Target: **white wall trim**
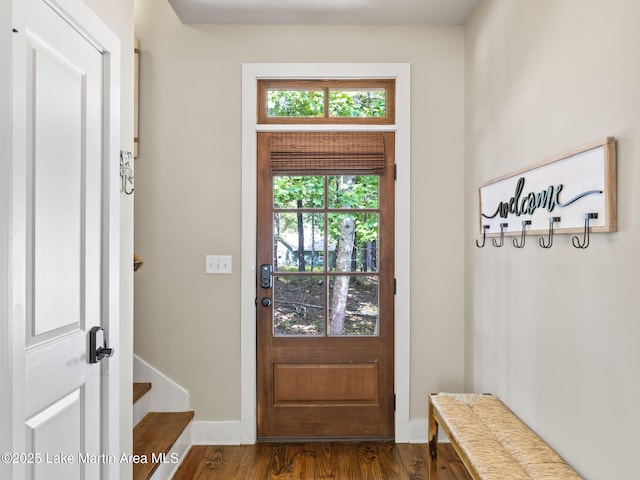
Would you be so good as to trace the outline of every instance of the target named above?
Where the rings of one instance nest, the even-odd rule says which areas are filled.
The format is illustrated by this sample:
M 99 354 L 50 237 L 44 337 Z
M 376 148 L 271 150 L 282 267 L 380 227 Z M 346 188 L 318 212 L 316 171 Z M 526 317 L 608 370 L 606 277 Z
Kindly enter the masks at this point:
M 25 418 L 25 353 L 24 348 L 26 291 L 25 287 L 26 263 L 26 150 L 17 146 L 26 145 L 26 85 L 25 81 L 26 61 L 24 53 L 26 49 L 25 36 L 14 33 L 12 37 L 11 80 L 11 111 L 9 111 L 11 152 L 9 159 L 11 175 L 10 179 L 9 216 L 10 221 L 8 250 L 9 258 L 7 286 L 9 295 L 7 308 L 8 312 L 6 345 L 7 349 L 2 352 L 3 357 L 0 362 L 6 365 L 11 387 L 6 389 L 8 411 L 4 412 L 8 415 L 12 422 L 8 431 L 10 446 L 6 451 L 21 451 L 26 443 L 24 422 Z M 12 0 L 12 11 L 11 26 L 23 33 L 26 21 L 26 1 Z M 5 471 L 0 466 L 0 471 L 12 472 L 6 477 L 21 480 L 25 477 L 24 468 L 17 465 L 7 465 Z
M 12 311 L 13 307 L 12 240 L 12 212 L 13 208 L 12 163 L 13 156 L 12 147 L 12 75 L 4 74 L 0 76 L 0 385 L 14 385 L 13 338 Z M 0 393 L 0 452 L 12 451 L 14 443 L 14 396 L 12 388 L 1 388 Z M 12 65 L 12 22 L 12 2 L 0 2 L 0 58 L 3 58 L 6 65 Z M 13 478 L 13 469 L 11 465 L 0 462 L 0 478 Z
M 173 478 L 183 460 L 192 444 L 191 442 L 192 430 L 192 422 L 186 426 L 186 427 L 166 455 L 165 461 L 161 463 L 151 477 L 151 480 L 164 480 Z
M 150 411 L 161 412 L 186 411 L 191 409 L 191 405 L 189 392 L 173 380 L 145 361 L 135 354 L 133 356 L 133 382 L 150 382 L 152 385 L 151 390 L 144 396 L 148 396 L 149 406 Z
M 150 406 L 151 404 L 151 398 L 149 392 L 148 392 L 140 398 L 133 404 L 132 415 L 132 424 L 134 428 L 148 413 L 152 411 Z
M 428 442 L 428 419 L 424 418 L 416 419 L 410 421 L 410 436 L 408 443 L 424 444 Z M 438 432 L 438 443 L 450 443 L 450 441 L 447 437 L 442 428 L 440 428 Z
M 396 275 L 398 287 L 395 304 L 395 381 L 396 403 L 395 438 L 397 442 L 409 442 L 411 433 L 409 414 L 410 373 L 410 113 L 410 65 L 402 63 L 376 64 L 314 64 L 257 63 L 242 65 L 242 230 L 241 265 L 241 443 L 254 443 L 256 439 L 256 343 L 255 308 L 256 288 L 255 284 L 256 232 L 256 160 L 257 156 L 256 133 L 258 129 L 256 123 L 257 78 L 396 78 L 396 162 L 398 166 L 398 178 L 396 184 Z M 304 129 L 314 128 L 307 125 Z
M 242 437 L 242 426 L 240 421 L 194 421 L 192 424 L 192 435 L 191 440 L 193 445 L 239 445 L 243 444 Z
M 410 434 L 409 443 L 428 443 L 428 419 L 415 419 L 410 422 Z
M 239 445 L 243 444 L 243 427 L 241 421 L 193 421 L 191 425 L 191 439 L 192 445 Z M 400 443 L 408 443 L 423 444 L 428 442 L 428 420 L 422 418 L 410 420 L 407 425 L 409 436 L 401 442 L 397 440 Z M 439 442 L 450 442 L 440 428 L 439 437 Z M 248 442 L 251 444 L 256 442 Z

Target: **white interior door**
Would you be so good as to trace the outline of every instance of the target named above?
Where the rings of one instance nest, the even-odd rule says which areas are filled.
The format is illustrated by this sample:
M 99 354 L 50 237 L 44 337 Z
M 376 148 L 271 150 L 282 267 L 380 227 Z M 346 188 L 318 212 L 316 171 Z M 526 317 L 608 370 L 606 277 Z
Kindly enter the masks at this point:
M 88 333 L 91 327 L 102 324 L 104 294 L 103 269 L 103 137 L 104 61 L 102 53 L 43 0 L 33 0 L 27 14 L 26 38 L 27 148 L 27 244 L 25 370 L 26 453 L 26 479 L 100 479 L 101 425 L 101 363 L 90 364 L 88 358 Z

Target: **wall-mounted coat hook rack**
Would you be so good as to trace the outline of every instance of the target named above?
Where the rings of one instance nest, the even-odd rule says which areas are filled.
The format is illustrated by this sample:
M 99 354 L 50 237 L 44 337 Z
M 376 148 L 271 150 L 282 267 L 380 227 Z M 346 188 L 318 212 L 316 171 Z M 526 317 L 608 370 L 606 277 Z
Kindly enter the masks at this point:
M 589 223 L 590 219 L 598 219 L 598 213 L 586 213 L 583 215 L 584 221 L 584 231 L 582 243 L 578 236 L 573 236 L 572 241 L 574 247 L 582 249 L 586 249 L 589 245 Z
M 527 225 L 531 225 L 531 220 L 526 220 L 522 221 L 522 229 L 520 242 L 518 242 L 517 238 L 514 238 L 512 243 L 515 248 L 522 248 L 525 246 L 526 232 L 525 230 Z
M 608 137 L 573 149 L 512 173 L 489 180 L 479 186 L 478 221 L 474 224 L 481 230 L 469 232 L 478 247 L 484 246 L 483 226 L 488 225 L 486 235 L 497 248 L 503 246 L 504 237 L 509 237 L 514 247 L 520 249 L 525 247 L 525 241 L 531 244 L 536 241 L 541 248 L 548 249 L 558 243 L 557 236 L 567 235 L 575 248 L 585 249 L 589 247 L 590 235 L 617 231 L 617 209 L 616 138 Z
M 494 247 L 502 247 L 504 244 L 504 230 L 507 226 L 508 228 L 508 223 L 501 223 L 500 226 L 500 241 L 498 242 L 497 243 L 496 239 L 492 239 L 492 244 L 493 242 Z
M 486 232 L 490 227 L 490 225 L 486 225 L 486 224 L 482 226 L 483 233 L 482 238 L 482 244 L 479 243 L 477 239 L 476 240 L 475 242 L 477 247 L 479 248 L 483 248 L 485 246 L 486 240 Z
M 539 245 L 543 248 L 548 249 L 553 245 L 554 227 L 554 223 L 557 223 L 561 221 L 561 217 L 549 217 L 549 229 L 548 240 L 546 245 L 542 236 L 539 240 Z

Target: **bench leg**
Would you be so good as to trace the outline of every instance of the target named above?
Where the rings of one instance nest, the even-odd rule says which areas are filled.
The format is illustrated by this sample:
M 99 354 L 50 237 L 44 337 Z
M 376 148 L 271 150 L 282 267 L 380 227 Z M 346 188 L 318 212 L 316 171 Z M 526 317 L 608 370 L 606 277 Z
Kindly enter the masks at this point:
M 438 425 L 433 414 L 433 406 L 429 395 L 428 412 L 428 453 L 427 457 L 428 473 L 427 480 L 436 480 L 437 464 L 438 431 Z

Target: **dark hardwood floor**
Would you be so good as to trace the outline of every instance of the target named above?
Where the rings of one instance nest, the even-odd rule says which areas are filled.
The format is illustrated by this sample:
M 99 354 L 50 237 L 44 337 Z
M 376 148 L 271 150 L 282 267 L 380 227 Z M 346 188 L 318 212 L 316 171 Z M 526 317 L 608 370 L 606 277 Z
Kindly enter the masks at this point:
M 173 480 L 325 480 L 427 480 L 427 446 L 423 444 L 397 444 L 390 442 L 360 442 L 356 443 L 338 442 L 309 442 L 305 443 L 260 443 L 255 445 L 233 446 L 194 446 L 189 450 Z M 438 444 L 438 480 L 472 480 L 450 444 Z

